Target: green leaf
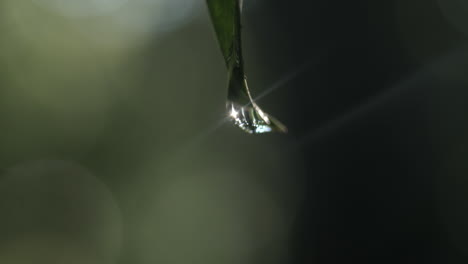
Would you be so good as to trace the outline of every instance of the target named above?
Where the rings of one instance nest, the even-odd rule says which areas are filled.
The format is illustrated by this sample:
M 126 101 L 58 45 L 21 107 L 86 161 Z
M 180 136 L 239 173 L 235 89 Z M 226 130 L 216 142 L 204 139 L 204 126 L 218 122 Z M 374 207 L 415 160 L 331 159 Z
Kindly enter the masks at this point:
M 244 65 L 242 53 L 241 28 L 241 15 L 242 1 L 238 0 L 207 0 L 207 4 L 218 41 L 228 72 L 228 95 L 227 104 L 228 115 L 233 123 L 246 132 L 256 134 L 275 131 L 280 132 L 287 132 L 287 128 L 283 124 L 273 117 L 263 111 L 253 100 L 249 90 L 244 72 Z
M 229 66 L 229 62 L 234 52 L 239 52 L 241 51 L 233 51 L 235 41 L 237 45 L 240 49 L 240 8 L 235 0 L 207 0 L 208 6 L 220 47 L 225 60 L 227 66 Z

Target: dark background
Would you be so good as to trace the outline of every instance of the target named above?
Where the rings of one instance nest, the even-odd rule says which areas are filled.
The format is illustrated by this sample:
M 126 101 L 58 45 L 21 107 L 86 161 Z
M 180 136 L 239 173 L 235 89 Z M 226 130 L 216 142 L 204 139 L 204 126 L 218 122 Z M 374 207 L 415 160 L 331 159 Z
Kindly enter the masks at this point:
M 299 139 L 299 147 L 307 165 L 306 196 L 295 222 L 290 244 L 293 252 L 291 263 L 464 263 L 468 262 L 466 229 L 467 197 L 466 191 L 467 161 L 466 141 L 467 89 L 466 38 L 442 13 L 437 1 L 271 1 L 268 5 L 271 10 L 271 23 L 277 23 L 280 33 L 257 31 L 268 42 L 285 41 L 288 48 L 282 51 L 287 62 L 299 64 L 306 59 L 325 53 L 319 64 L 295 80 L 290 101 L 293 117 L 289 125 Z M 259 16 L 248 21 L 254 24 L 265 18 Z M 273 52 L 265 56 L 274 60 Z M 463 4 L 458 2 L 458 8 L 462 9 Z

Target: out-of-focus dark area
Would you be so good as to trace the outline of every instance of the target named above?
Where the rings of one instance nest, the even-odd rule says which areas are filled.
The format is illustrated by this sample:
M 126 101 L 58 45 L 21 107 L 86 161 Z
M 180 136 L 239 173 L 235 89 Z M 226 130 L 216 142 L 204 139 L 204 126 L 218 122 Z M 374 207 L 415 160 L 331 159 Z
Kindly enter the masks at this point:
M 243 21 L 246 70 L 254 97 L 267 91 L 258 104 L 288 125 L 290 134 L 249 135 L 225 122 L 226 71 L 203 0 L 0 0 L 0 264 L 59 263 L 201 263 L 205 264 L 354 263 L 432 263 L 455 264 L 468 262 L 468 108 L 468 4 L 461 0 L 317 1 L 245 0 Z

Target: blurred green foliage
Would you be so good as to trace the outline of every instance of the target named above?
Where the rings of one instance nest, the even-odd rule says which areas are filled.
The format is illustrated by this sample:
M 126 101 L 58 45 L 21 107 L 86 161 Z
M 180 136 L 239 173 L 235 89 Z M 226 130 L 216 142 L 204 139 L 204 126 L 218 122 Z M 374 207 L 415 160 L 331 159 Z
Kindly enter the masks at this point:
M 301 172 L 294 157 L 279 151 L 286 141 L 275 137 L 250 138 L 230 127 L 210 128 L 225 117 L 225 71 L 212 35 L 212 29 L 204 4 L 190 4 L 194 7 L 182 15 L 165 8 L 178 1 L 155 1 L 161 6 L 150 9 L 148 1 L 129 1 L 106 13 L 71 16 L 35 0 L 3 0 L 0 9 L 0 163 L 3 169 L 0 181 L 1 213 L 0 232 L 9 231 L 9 235 L 0 237 L 0 264 L 49 263 L 51 258 L 59 263 L 253 263 L 258 256 L 269 257 L 273 248 L 279 262 L 286 253 L 281 249 L 290 223 L 288 211 L 294 210 L 298 195 L 295 191 L 297 183 L 288 181 L 286 175 Z M 144 24 L 146 30 L 123 30 L 121 15 L 127 12 L 140 14 L 127 20 Z M 252 72 L 263 68 L 261 63 L 251 57 Z M 85 186 L 74 183 L 88 178 L 92 179 Z M 263 75 L 266 83 L 277 78 Z M 86 197 L 105 197 L 104 202 Z M 102 227 L 114 227 L 104 233 Z M 110 209 L 111 214 L 100 214 Z

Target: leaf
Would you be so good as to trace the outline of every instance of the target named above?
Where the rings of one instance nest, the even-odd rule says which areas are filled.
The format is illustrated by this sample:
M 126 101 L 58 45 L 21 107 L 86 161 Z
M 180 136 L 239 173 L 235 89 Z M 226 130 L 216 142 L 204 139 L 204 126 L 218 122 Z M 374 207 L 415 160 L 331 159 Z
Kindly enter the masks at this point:
M 235 41 L 240 49 L 240 13 L 240 8 L 235 0 L 207 0 L 207 2 L 211 17 L 221 50 L 225 60 L 227 67 L 229 64 L 229 62 L 233 52 L 234 52 L 233 48 Z
M 287 128 L 280 122 L 273 117 L 263 111 L 253 100 L 249 90 L 244 72 L 244 64 L 242 52 L 241 29 L 241 16 L 242 0 L 207 0 L 207 4 L 218 41 L 228 72 L 228 95 L 227 104 L 228 115 L 232 122 L 247 133 L 257 134 L 274 131 L 281 132 L 287 132 Z

